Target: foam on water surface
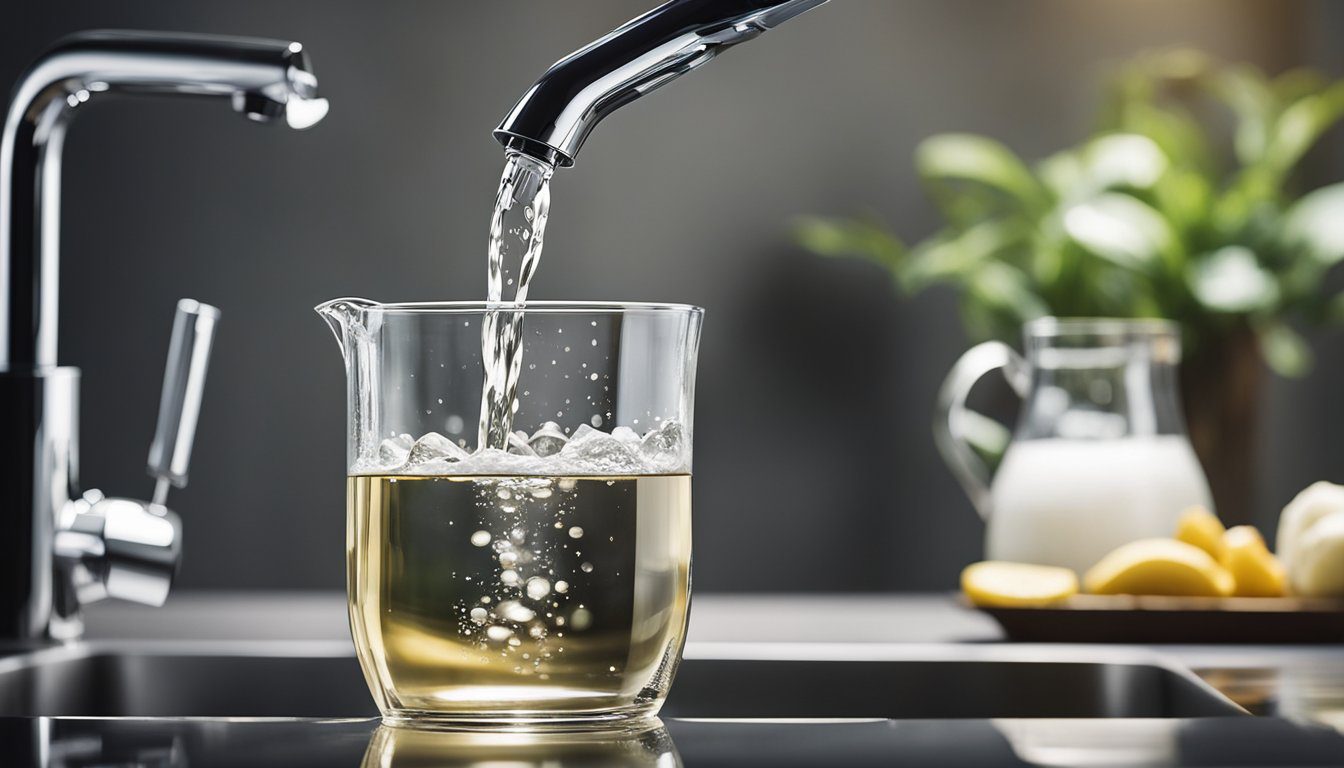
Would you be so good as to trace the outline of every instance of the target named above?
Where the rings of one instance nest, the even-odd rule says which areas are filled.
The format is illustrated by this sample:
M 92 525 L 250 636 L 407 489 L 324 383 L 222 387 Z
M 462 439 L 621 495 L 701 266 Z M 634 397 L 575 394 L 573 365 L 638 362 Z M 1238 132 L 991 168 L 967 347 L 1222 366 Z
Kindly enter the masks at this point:
M 470 453 L 442 435 L 432 432 L 415 439 L 410 435 L 399 435 L 384 440 L 376 452 L 357 461 L 350 473 L 415 476 L 459 475 L 564 477 L 569 476 L 631 476 L 688 473 L 690 469 L 690 449 L 684 428 L 676 420 L 669 420 L 641 436 L 629 427 L 618 427 L 609 433 L 583 424 L 569 437 L 553 422 L 546 422 L 530 436 L 520 432 L 511 434 L 508 451 L 486 447 Z

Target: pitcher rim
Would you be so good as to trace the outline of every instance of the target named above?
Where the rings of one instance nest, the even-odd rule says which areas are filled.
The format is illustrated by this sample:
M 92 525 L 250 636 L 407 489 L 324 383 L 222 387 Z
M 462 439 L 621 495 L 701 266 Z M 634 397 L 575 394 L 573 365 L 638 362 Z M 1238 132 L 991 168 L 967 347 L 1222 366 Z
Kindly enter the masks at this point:
M 1177 322 L 1162 318 L 1077 317 L 1044 316 L 1027 322 L 1023 328 L 1027 338 L 1052 338 L 1071 335 L 1121 336 L 1130 338 L 1171 336 L 1179 337 L 1180 327 Z
M 454 301 L 402 302 L 378 302 L 361 298 L 344 297 L 321 303 L 316 309 L 320 309 L 342 301 L 358 302 L 368 309 L 399 313 L 456 314 L 477 314 L 493 310 L 514 311 L 536 314 L 561 314 L 651 312 L 665 312 L 701 315 L 705 312 L 702 307 L 682 303 L 660 302 L 579 301 L 561 300 L 545 300 L 520 302 Z

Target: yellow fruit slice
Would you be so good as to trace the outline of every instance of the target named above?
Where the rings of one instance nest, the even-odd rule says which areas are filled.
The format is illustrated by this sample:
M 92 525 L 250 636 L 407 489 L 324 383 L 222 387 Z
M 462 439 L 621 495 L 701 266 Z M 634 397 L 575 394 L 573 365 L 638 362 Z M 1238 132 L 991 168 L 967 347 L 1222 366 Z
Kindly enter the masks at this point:
M 1171 539 L 1144 539 L 1123 545 L 1112 551 L 1085 573 L 1083 582 L 1087 591 L 1096 594 L 1163 595 L 1183 596 L 1227 596 L 1233 589 L 1233 577 L 1205 551 L 1191 544 Z
M 1226 553 L 1226 547 L 1224 540 L 1225 528 L 1215 515 L 1202 506 L 1195 506 L 1185 511 L 1180 518 L 1175 536 L 1177 540 L 1193 545 L 1207 552 L 1215 561 L 1222 562 Z
M 1252 526 L 1237 526 L 1228 530 L 1224 536 L 1225 553 L 1221 563 L 1232 574 L 1234 581 L 1233 595 L 1253 597 L 1272 597 L 1283 596 L 1287 590 L 1287 577 L 1285 569 L 1268 549 L 1259 531 Z
M 1078 593 L 1078 581 L 1074 572 L 1067 568 L 1000 561 L 984 561 L 967 566 L 961 573 L 961 586 L 968 599 L 975 605 L 1001 607 L 1031 607 L 1048 605 Z

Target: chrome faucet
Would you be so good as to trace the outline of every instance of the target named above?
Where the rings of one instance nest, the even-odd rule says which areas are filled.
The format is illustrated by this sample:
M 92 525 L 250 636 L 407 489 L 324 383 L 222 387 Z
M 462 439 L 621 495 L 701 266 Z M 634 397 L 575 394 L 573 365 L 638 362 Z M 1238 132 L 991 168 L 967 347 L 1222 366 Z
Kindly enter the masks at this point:
M 707 62 L 727 48 L 750 39 L 827 0 L 672 0 L 630 21 L 551 66 L 524 95 L 493 134 L 507 148 L 529 154 L 554 166 L 569 166 L 592 128 L 612 111 Z
M 98 491 L 79 492 L 77 466 L 79 369 L 58 365 L 57 348 L 61 155 L 68 123 L 89 104 L 117 94 L 187 95 L 226 98 L 234 110 L 259 123 L 281 119 L 298 130 L 319 122 L 327 111 L 303 48 L 297 43 L 256 39 L 127 31 L 92 31 L 65 37 L 37 59 L 17 81 L 0 144 L 0 421 L 0 639 L 76 638 L 82 631 L 79 605 L 109 595 L 155 604 L 162 603 L 180 556 L 180 521 L 164 504 L 169 486 L 184 486 L 211 342 L 219 311 L 188 299 L 178 303 L 149 471 L 158 483 L 151 501 L 106 498 Z

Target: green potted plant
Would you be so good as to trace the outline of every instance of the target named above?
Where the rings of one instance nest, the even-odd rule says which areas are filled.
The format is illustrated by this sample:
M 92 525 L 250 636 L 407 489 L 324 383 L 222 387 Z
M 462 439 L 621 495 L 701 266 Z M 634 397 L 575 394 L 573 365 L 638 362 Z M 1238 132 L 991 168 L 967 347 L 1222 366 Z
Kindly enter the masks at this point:
M 1303 376 L 1311 367 L 1310 349 L 1294 327 L 1344 324 L 1344 295 L 1327 292 L 1323 278 L 1344 256 L 1344 183 L 1296 194 L 1294 172 L 1323 134 L 1344 116 L 1344 81 L 1331 82 L 1316 72 L 1298 69 L 1272 78 L 1250 66 L 1225 64 L 1192 50 L 1174 50 L 1143 55 L 1119 67 L 1107 87 L 1097 130 L 1079 144 L 1029 165 L 992 138 L 965 134 L 936 135 L 921 143 L 915 153 L 916 170 L 945 222 L 941 231 L 910 247 L 871 218 L 810 218 L 799 221 L 796 232 L 801 244 L 821 255 L 863 255 L 889 268 L 901 290 L 912 293 L 943 283 L 957 289 L 965 328 L 974 341 L 994 338 L 1016 344 L 1022 322 L 1042 315 L 1170 318 L 1182 324 L 1186 352 L 1181 388 L 1192 441 L 1209 477 L 1220 512 L 1228 521 L 1249 522 L 1258 406 L 1263 381 L 1261 360 L 1281 376 Z

